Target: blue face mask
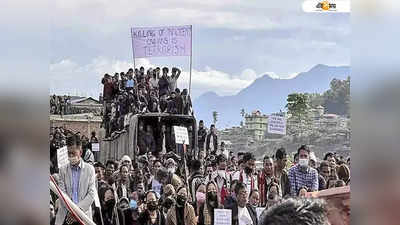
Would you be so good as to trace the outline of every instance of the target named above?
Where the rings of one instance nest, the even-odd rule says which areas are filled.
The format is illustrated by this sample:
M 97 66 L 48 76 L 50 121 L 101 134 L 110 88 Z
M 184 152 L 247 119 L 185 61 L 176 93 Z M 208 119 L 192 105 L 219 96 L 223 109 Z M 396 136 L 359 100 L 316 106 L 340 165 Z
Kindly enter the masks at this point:
M 131 200 L 129 206 L 131 207 L 129 208 L 136 209 L 137 207 L 137 202 L 135 200 Z

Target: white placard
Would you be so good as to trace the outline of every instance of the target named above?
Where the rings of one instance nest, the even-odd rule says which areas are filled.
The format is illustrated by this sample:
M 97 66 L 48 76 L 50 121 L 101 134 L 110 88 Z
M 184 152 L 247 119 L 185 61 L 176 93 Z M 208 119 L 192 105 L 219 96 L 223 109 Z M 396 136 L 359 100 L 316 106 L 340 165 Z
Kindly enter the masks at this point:
M 260 221 L 260 217 L 265 208 L 261 207 L 257 207 L 256 209 L 257 217 Z
M 232 211 L 229 209 L 214 209 L 214 225 L 231 225 L 232 223 Z
M 100 148 L 99 143 L 92 143 L 92 150 L 91 148 L 92 152 L 99 152 L 100 150 Z
M 57 150 L 57 154 L 58 168 L 60 168 L 68 164 L 69 163 L 68 156 L 68 151 L 66 146 L 63 147 Z
M 268 118 L 268 133 L 286 135 L 286 117 L 282 115 L 270 115 Z
M 189 144 L 189 140 L 187 128 L 186 127 L 174 126 L 173 129 L 174 127 L 175 140 L 176 144 Z
M 137 58 L 160 57 L 161 56 L 165 57 L 172 56 L 190 56 L 192 53 L 192 25 L 187 25 L 185 26 L 178 26 L 156 27 L 135 27 L 131 29 L 132 40 L 133 42 L 134 57 Z

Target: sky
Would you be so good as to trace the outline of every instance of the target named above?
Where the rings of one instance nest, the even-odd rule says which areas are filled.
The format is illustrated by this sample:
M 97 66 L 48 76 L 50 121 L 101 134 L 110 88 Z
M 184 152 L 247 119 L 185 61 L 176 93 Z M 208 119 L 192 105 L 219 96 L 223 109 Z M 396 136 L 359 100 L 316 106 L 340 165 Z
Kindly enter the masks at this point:
M 255 0 L 206 0 L 200 1 L 184 0 L 157 0 L 153 1 L 121 0 L 110 1 L 106 0 L 54 0 L 52 3 L 50 21 L 50 67 L 50 93 L 90 96 L 97 98 L 102 91 L 101 78 L 104 74 L 124 71 L 133 66 L 132 49 L 129 28 L 139 26 L 156 26 L 193 25 L 193 40 L 192 95 L 194 99 L 207 91 L 213 91 L 220 95 L 232 95 L 249 85 L 256 79 L 266 74 L 278 79 L 294 78 L 300 72 L 307 71 L 316 64 L 337 65 L 350 65 L 350 14 L 334 13 L 303 13 L 301 6 L 302 1 L 284 0 L 277 1 Z M 156 57 L 136 59 L 136 66 L 154 67 L 173 66 L 181 67 L 183 71 L 177 87 L 189 88 L 189 57 Z

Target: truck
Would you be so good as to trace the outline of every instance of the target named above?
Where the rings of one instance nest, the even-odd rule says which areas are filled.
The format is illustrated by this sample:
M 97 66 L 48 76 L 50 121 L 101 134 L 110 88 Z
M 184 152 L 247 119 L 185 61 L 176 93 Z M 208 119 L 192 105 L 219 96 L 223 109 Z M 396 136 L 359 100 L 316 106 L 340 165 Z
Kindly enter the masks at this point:
M 167 151 L 175 151 L 180 147 L 175 144 L 175 139 L 173 130 L 173 126 L 177 126 L 186 127 L 188 131 L 189 141 L 186 148 L 187 157 L 195 158 L 198 152 L 197 123 L 195 117 L 191 115 L 174 114 L 164 113 L 145 113 L 143 114 L 136 114 L 130 116 L 127 128 L 115 138 L 111 140 L 102 140 L 100 143 L 100 156 L 99 161 L 105 163 L 106 160 L 111 159 L 117 160 L 121 159 L 123 155 L 127 155 L 131 157 L 132 161 L 136 161 L 139 153 L 138 143 L 139 129 L 138 131 L 139 124 L 143 124 L 144 128 L 148 125 L 152 126 L 154 139 L 156 140 L 156 148 L 161 150 L 163 143 L 161 137 L 162 130 L 164 125 L 166 141 L 165 143 Z

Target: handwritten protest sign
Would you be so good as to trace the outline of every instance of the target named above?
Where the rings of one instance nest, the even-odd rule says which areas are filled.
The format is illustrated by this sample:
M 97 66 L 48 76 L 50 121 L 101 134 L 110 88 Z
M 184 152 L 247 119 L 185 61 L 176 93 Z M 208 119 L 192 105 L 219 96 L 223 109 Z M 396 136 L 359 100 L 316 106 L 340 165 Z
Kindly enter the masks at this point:
M 57 150 L 57 154 L 58 168 L 60 168 L 68 164 L 69 163 L 68 156 L 68 151 L 66 146 L 63 147 Z
M 92 143 L 92 151 L 95 152 L 99 152 L 100 150 L 100 148 L 99 143 Z
M 286 119 L 284 115 L 273 114 L 268 117 L 268 133 L 272 133 L 277 134 L 286 135 Z
M 189 140 L 187 128 L 186 127 L 174 126 L 175 140 L 176 144 L 189 144 Z
M 135 27 L 131 29 L 132 40 L 133 44 L 134 57 L 137 58 L 155 57 L 172 56 L 191 56 L 192 52 L 192 40 L 191 42 L 192 34 L 192 25 L 187 25 L 185 26 L 179 26 L 157 27 Z
M 231 225 L 232 223 L 232 211 L 229 209 L 214 209 L 214 225 Z

